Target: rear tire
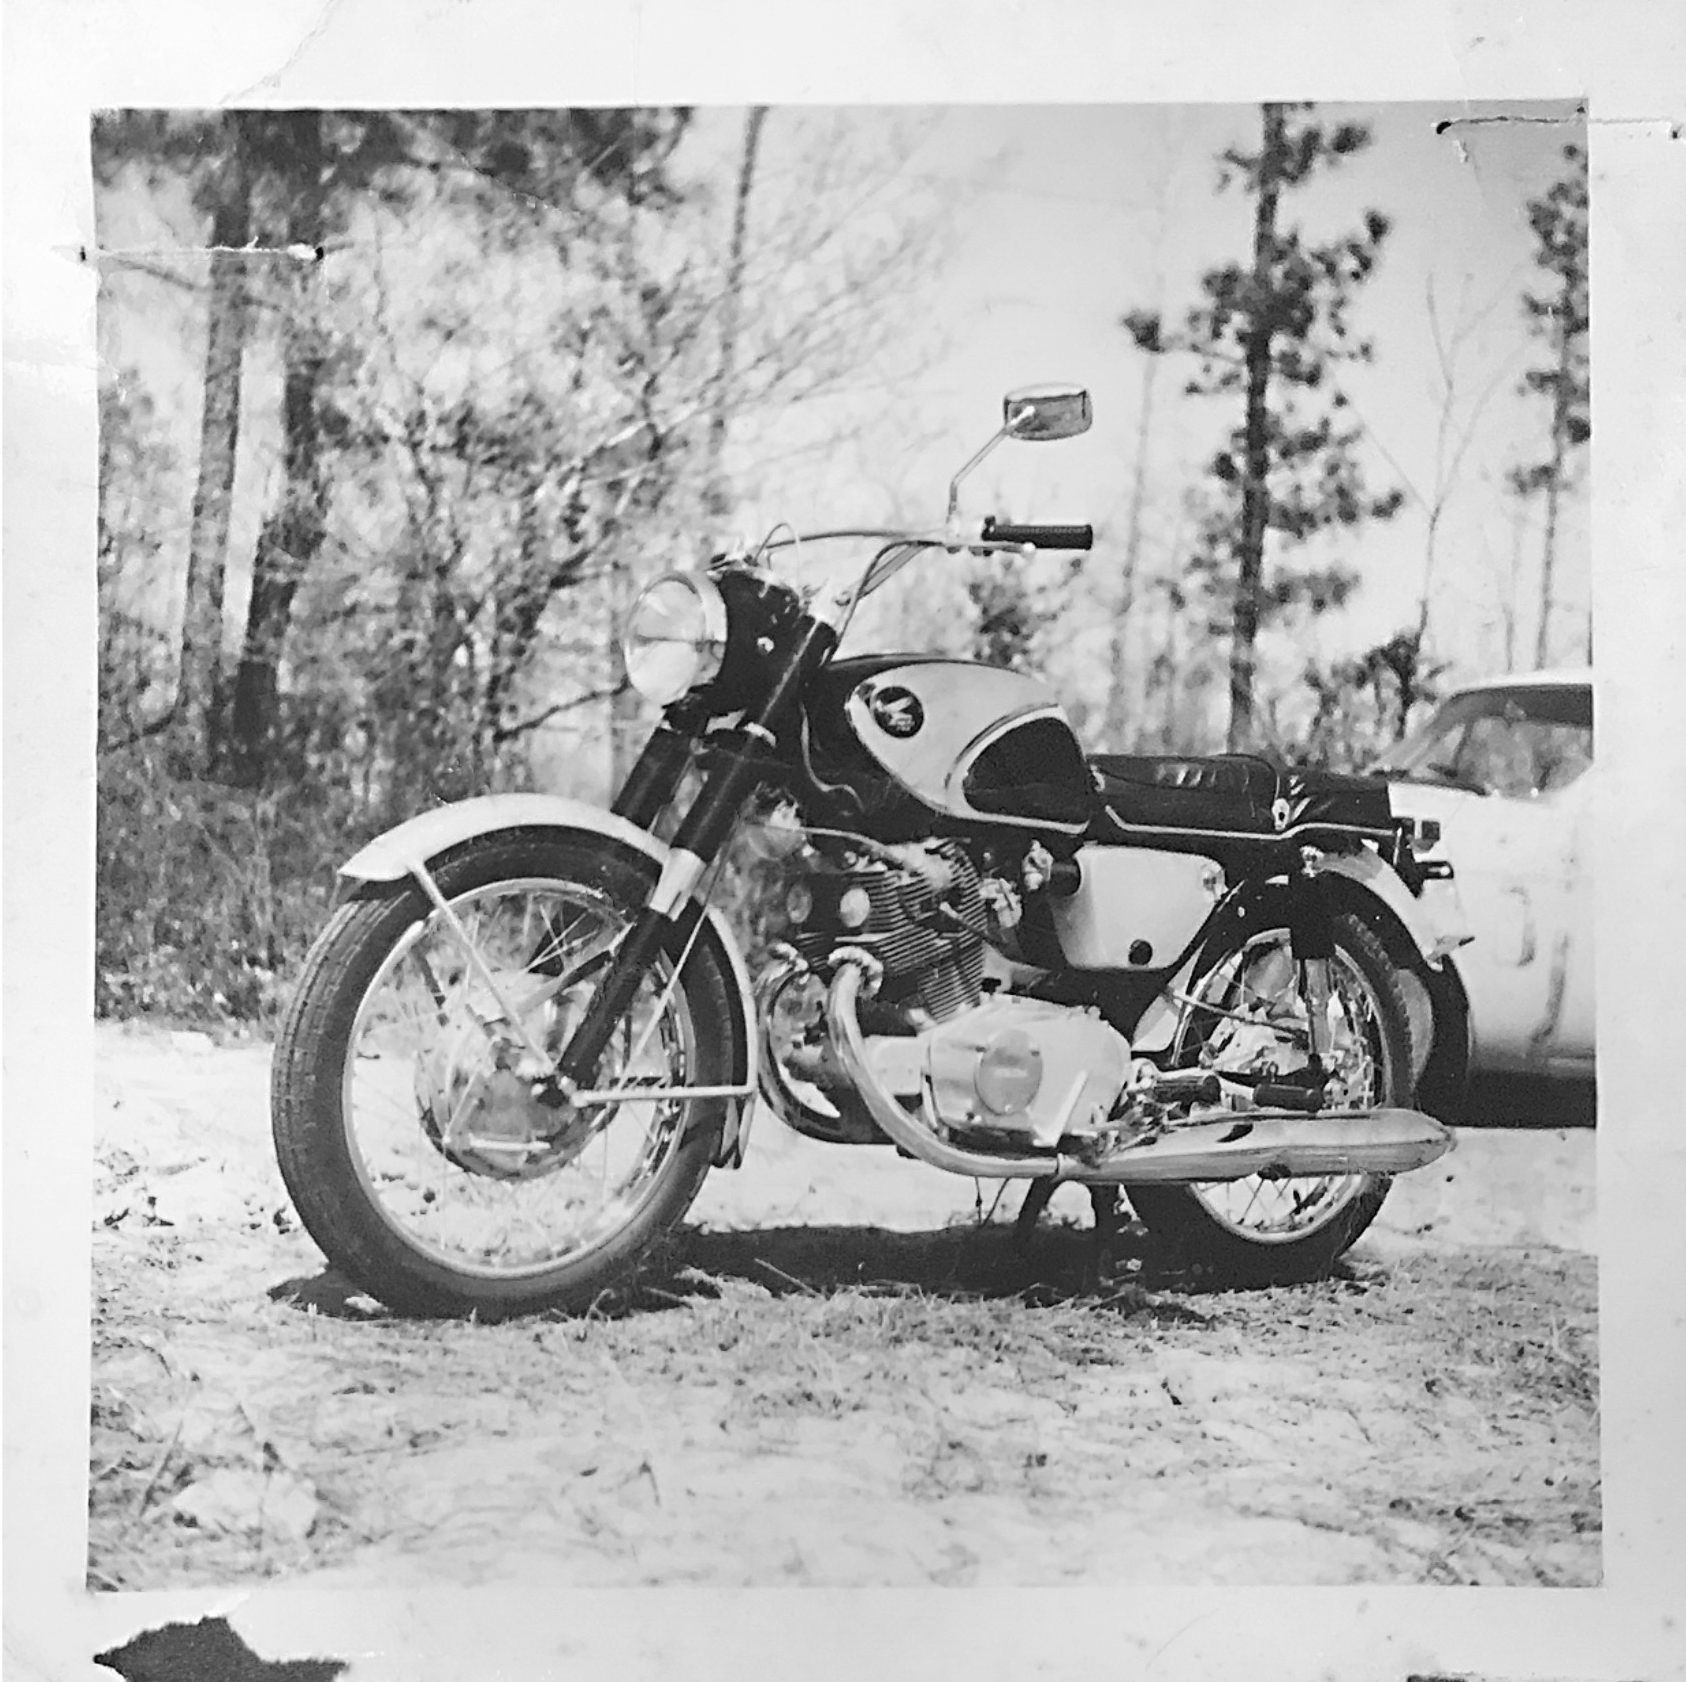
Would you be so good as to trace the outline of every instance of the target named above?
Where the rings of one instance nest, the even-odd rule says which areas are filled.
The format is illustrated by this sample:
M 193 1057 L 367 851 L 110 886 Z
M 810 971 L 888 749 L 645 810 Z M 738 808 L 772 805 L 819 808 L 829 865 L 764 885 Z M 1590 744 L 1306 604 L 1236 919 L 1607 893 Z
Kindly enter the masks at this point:
M 1392 1185 L 1386 1176 L 1351 1175 L 1268 1181 L 1259 1178 L 1191 1186 L 1125 1186 L 1134 1212 L 1174 1254 L 1240 1284 L 1290 1283 L 1323 1276 L 1370 1225 Z M 1376 934 L 1354 914 L 1335 916 L 1332 1019 L 1338 1080 L 1329 1086 L 1331 1102 L 1358 1109 L 1402 1106 L 1412 1102 L 1412 1046 L 1408 1003 L 1398 975 Z M 1221 940 L 1202 955 L 1190 992 L 1225 1009 L 1265 1008 L 1266 997 L 1280 1005 L 1295 997 L 1287 927 L 1268 926 Z M 1246 1035 L 1260 1032 L 1196 1010 L 1186 1016 L 1173 1049 L 1172 1065 L 1221 1067 Z
M 277 1043 L 272 1076 L 272 1128 L 281 1172 L 304 1225 L 326 1256 L 362 1288 L 399 1313 L 499 1318 L 546 1309 L 580 1311 L 629 1279 L 690 1206 L 720 1145 L 727 1100 L 625 1100 L 585 1112 L 544 1110 L 517 1064 L 529 1037 L 553 1053 L 568 1035 L 593 981 L 568 978 L 640 910 L 657 875 L 653 861 L 595 835 L 509 831 L 471 841 L 429 867 L 526 1029 L 517 1034 L 449 925 L 412 880 L 377 886 L 339 908 L 312 949 Z M 671 964 L 656 966 L 596 1078 L 658 1085 L 727 1085 L 732 1080 L 733 991 L 710 944 L 698 941 L 670 995 Z

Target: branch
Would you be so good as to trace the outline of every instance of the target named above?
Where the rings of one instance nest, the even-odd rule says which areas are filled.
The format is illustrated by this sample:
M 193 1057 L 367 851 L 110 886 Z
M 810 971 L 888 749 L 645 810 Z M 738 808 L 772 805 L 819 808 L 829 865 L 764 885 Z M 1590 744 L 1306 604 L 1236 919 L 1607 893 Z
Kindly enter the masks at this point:
M 493 737 L 494 745 L 500 745 L 520 735 L 525 734 L 541 726 L 552 718 L 590 704 L 612 699 L 626 692 L 630 685 L 625 679 L 609 688 L 589 692 L 562 702 L 555 703 L 534 716 L 510 725 L 501 725 L 494 728 Z
M 161 733 L 176 720 L 180 699 L 179 690 L 168 709 L 153 721 L 139 727 L 126 737 L 113 741 L 107 741 L 99 743 L 99 751 L 103 753 L 120 751 Z

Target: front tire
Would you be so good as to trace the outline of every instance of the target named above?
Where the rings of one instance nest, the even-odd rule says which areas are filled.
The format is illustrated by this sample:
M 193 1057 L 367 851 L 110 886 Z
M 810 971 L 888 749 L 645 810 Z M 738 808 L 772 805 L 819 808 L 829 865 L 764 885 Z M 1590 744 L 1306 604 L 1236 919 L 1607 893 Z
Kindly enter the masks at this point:
M 311 952 L 277 1044 L 272 1077 L 273 1134 L 282 1174 L 305 1227 L 327 1257 L 362 1288 L 399 1313 L 500 1318 L 544 1309 L 585 1310 L 609 1288 L 625 1283 L 690 1206 L 720 1145 L 726 1099 L 629 1099 L 584 1109 L 547 1108 L 533 1097 L 532 1046 L 554 1056 L 574 1029 L 611 945 L 637 915 L 656 877 L 656 864 L 599 836 L 513 831 L 468 842 L 429 867 L 457 927 L 410 881 L 375 886 L 338 909 Z M 697 942 L 675 986 L 671 958 L 654 966 L 597 1071 L 597 1088 L 722 1086 L 731 1082 L 732 992 L 710 945 Z M 481 961 L 470 960 L 457 929 L 469 934 Z
M 1125 1188 L 1135 1213 L 1172 1252 L 1239 1284 L 1289 1283 L 1323 1276 L 1374 1220 L 1392 1183 L 1386 1176 L 1354 1175 L 1268 1180 L 1255 1176 L 1232 1182 Z M 1171 1060 L 1176 1067 L 1257 1068 L 1261 1058 L 1283 1057 L 1285 1070 L 1305 1055 L 1288 1036 L 1305 1021 L 1286 926 L 1271 926 L 1223 937 L 1202 956 L 1190 992 L 1202 1004 L 1257 1019 L 1257 1026 L 1191 1007 L 1180 1027 Z M 1359 918 L 1347 912 L 1335 916 L 1330 1019 L 1334 1040 L 1329 1101 L 1342 1107 L 1373 1108 L 1408 1105 L 1413 1091 L 1410 1015 L 1404 990 L 1380 940 Z

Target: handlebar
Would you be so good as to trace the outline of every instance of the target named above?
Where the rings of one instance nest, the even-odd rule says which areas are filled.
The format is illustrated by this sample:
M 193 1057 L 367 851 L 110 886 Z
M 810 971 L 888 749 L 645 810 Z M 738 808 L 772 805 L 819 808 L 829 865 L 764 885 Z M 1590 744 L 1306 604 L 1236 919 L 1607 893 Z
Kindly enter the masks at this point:
M 800 548 L 803 543 L 848 538 L 874 538 L 883 544 L 867 569 L 838 590 L 836 580 L 820 589 L 819 599 L 829 598 L 829 606 L 815 611 L 836 628 L 840 640 L 861 600 L 878 590 L 920 552 L 932 549 L 978 554 L 1016 548 L 1089 550 L 1093 543 L 1093 525 L 1002 524 L 992 516 L 985 518 L 975 539 L 953 530 L 921 533 L 880 528 L 841 528 L 798 534 L 788 526 L 789 537 L 767 536 L 748 560 L 754 566 L 773 549 Z
M 981 533 L 983 541 L 1027 545 L 1039 548 L 1088 551 L 1093 545 L 1093 525 L 1002 524 L 991 515 L 984 520 Z

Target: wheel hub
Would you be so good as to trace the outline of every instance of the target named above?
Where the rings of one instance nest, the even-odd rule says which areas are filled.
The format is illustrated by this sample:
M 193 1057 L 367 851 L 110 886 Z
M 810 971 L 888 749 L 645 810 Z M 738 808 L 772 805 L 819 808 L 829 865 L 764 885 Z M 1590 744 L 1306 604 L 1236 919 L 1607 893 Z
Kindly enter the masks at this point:
M 503 1180 L 526 1180 L 549 1174 L 574 1158 L 592 1136 L 599 1111 L 583 1112 L 569 1104 L 557 1102 L 555 1092 L 525 1066 L 533 1061 L 527 1047 L 496 1025 L 474 1022 L 434 1056 L 417 1058 L 416 1091 L 423 1128 L 431 1144 L 453 1165 L 478 1175 Z

